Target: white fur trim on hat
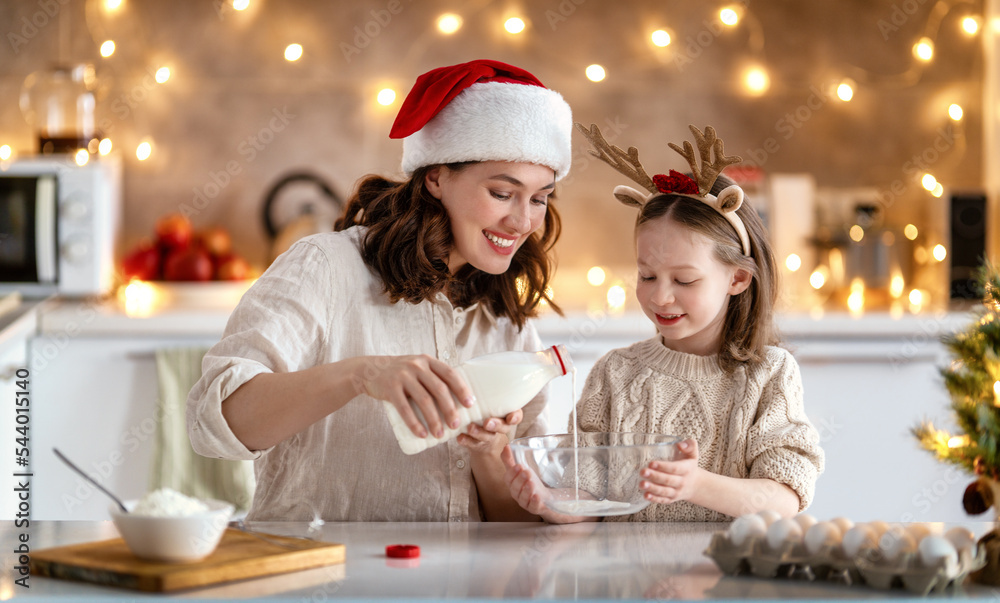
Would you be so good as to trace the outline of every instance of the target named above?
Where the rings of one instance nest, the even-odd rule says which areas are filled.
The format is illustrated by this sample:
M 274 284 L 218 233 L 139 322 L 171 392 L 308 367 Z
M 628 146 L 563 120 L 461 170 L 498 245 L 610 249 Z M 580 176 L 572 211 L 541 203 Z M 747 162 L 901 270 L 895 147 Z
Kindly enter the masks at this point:
M 559 93 L 539 86 L 511 83 L 486 82 L 474 84 L 459 94 L 421 129 L 403 140 L 402 170 L 409 175 L 422 166 L 471 161 L 504 161 L 534 163 L 552 168 L 556 173 L 556 180 L 563 178 L 570 170 L 572 118 L 571 109 Z

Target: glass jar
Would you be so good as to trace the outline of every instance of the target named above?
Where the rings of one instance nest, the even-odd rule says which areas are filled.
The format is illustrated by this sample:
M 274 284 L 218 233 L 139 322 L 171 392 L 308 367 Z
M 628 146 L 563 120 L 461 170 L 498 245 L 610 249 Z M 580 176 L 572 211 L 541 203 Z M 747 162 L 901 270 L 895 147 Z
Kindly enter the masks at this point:
M 58 65 L 48 70 L 34 72 L 27 77 L 22 86 L 20 98 L 20 108 L 28 123 L 34 130 L 38 140 L 38 151 L 43 154 L 70 153 L 96 145 L 101 137 L 95 126 L 95 91 L 97 79 L 93 64 Z

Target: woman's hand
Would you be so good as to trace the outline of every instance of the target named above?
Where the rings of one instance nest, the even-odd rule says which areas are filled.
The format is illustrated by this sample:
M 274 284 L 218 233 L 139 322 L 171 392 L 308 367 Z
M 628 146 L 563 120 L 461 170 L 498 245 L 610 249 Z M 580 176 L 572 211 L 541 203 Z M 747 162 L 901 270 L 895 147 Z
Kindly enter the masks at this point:
M 640 488 L 645 491 L 645 498 L 656 503 L 670 503 L 681 500 L 690 500 L 697 492 L 699 479 L 703 471 L 697 465 L 698 455 L 697 442 L 693 439 L 686 439 L 678 444 L 678 459 L 671 461 L 654 461 L 639 473 L 644 480 L 640 482 Z
M 489 418 L 481 425 L 473 423 L 468 426 L 466 434 L 460 434 L 456 440 L 459 444 L 469 449 L 472 455 L 480 455 L 492 457 L 498 457 L 509 442 L 511 434 L 515 428 L 523 419 L 523 411 L 519 409 L 502 418 Z
M 354 381 L 358 394 L 364 393 L 374 398 L 390 402 L 396 409 L 406 424 L 415 435 L 422 438 L 426 437 L 428 428 L 435 437 L 442 437 L 445 424 L 453 428 L 458 426 L 460 419 L 454 401 L 457 397 L 467 408 L 476 402 L 470 388 L 458 371 L 444 362 L 427 355 L 407 356 L 380 356 L 366 357 Z M 426 430 L 413 408 L 419 409 L 426 422 Z

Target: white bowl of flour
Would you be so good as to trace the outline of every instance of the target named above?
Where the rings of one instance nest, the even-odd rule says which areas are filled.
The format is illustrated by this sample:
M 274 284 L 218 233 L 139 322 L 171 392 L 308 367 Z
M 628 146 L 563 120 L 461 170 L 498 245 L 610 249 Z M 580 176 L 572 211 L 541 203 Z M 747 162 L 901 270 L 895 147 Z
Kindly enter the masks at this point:
M 141 499 L 124 503 L 129 512 L 125 513 L 116 505 L 112 505 L 109 509 L 114 524 L 133 554 L 144 560 L 170 562 L 190 562 L 200 560 L 213 552 L 221 539 L 233 512 L 233 506 L 227 502 L 215 500 L 203 501 L 186 496 L 168 488 L 163 488 L 150 493 Z

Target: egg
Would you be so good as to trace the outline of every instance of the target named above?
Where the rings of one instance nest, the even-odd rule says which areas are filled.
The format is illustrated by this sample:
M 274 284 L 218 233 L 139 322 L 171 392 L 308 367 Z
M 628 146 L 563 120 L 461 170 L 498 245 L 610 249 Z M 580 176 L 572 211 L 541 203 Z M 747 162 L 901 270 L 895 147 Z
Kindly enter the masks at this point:
M 847 518 L 843 517 L 836 517 L 830 521 L 840 528 L 842 534 L 844 534 L 855 525 L 853 521 Z
M 840 544 L 842 540 L 842 534 L 840 528 L 835 524 L 831 522 L 817 522 L 806 530 L 804 538 L 804 543 L 809 553 L 815 555 L 822 548 L 826 546 L 836 546 Z
M 944 538 L 951 542 L 955 549 L 960 552 L 965 550 L 969 550 L 970 554 L 974 554 L 977 541 L 973 532 L 966 528 L 958 526 L 950 529 L 944 534 Z
M 890 528 L 889 524 L 884 521 L 876 520 L 866 523 L 875 533 L 877 538 L 881 538 Z
M 917 552 L 917 541 L 906 529 L 899 526 L 894 526 L 881 536 L 878 542 L 879 549 L 887 561 L 897 561 L 903 554 Z
M 752 538 L 763 538 L 767 532 L 767 525 L 764 519 L 756 514 L 749 514 L 738 517 L 731 525 L 728 531 L 731 542 L 737 546 L 741 546 L 748 540 Z
M 930 535 L 939 533 L 934 524 L 926 523 L 912 523 L 905 526 L 906 531 L 911 535 L 918 544 L 926 537 Z
M 947 563 L 957 564 L 958 560 L 958 554 L 954 545 L 946 537 L 937 535 L 928 535 L 920 543 L 918 548 L 921 561 L 925 566 L 933 566 L 939 564 L 942 559 Z
M 769 527 L 774 523 L 782 518 L 780 514 L 773 510 L 767 509 L 756 513 L 765 520 L 766 525 Z
M 783 518 L 776 521 L 769 526 L 767 530 L 767 541 L 772 550 L 778 550 L 789 543 L 801 543 L 803 536 L 802 529 L 794 519 L 787 518 Z
M 810 528 L 817 523 L 816 518 L 808 514 L 803 513 L 794 517 L 794 519 L 799 525 L 802 529 L 804 534 Z
M 878 540 L 874 531 L 868 526 L 864 524 L 852 526 L 843 536 L 842 541 L 842 549 L 846 556 L 851 557 L 855 557 L 863 550 L 877 547 Z

